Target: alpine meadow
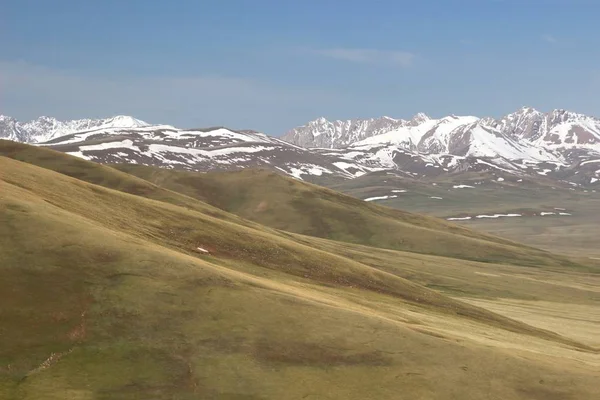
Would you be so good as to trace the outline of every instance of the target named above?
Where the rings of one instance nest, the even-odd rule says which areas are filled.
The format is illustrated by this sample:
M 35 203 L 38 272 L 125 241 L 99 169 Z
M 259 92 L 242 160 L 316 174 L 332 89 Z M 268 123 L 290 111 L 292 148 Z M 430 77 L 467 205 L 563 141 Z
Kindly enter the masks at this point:
M 600 133 L 598 4 L 586 0 L 408 1 L 309 0 L 298 2 L 224 0 L 220 2 L 143 0 L 84 2 L 72 0 L 5 0 L 0 7 L 0 259 L 0 400 L 600 400 Z

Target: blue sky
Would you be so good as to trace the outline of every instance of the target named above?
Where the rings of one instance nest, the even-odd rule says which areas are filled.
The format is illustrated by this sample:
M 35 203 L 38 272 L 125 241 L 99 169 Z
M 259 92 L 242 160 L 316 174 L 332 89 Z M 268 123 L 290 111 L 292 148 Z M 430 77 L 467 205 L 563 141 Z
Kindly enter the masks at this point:
M 544 111 L 559 107 L 600 116 L 600 31 L 597 25 L 600 0 L 422 0 L 418 1 L 296 0 L 206 0 L 190 1 L 114 0 L 92 1 L 0 0 L 0 112 L 24 120 L 47 114 L 63 119 L 127 114 L 154 123 L 166 123 L 184 127 L 223 125 L 239 129 L 256 129 L 275 135 L 320 116 L 330 119 L 363 118 L 385 115 L 406 119 L 420 111 L 435 117 L 451 114 L 499 117 L 527 104 Z

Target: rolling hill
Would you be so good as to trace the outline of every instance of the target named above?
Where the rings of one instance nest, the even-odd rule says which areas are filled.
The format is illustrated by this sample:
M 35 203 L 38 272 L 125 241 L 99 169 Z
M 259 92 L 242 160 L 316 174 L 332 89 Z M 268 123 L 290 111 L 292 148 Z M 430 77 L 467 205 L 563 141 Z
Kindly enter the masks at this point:
M 531 265 L 547 265 L 570 264 L 569 260 L 503 239 L 477 232 L 433 218 L 367 203 L 318 186 L 294 180 L 271 172 L 256 170 L 203 174 L 127 165 L 117 166 L 130 173 L 124 174 L 114 169 L 68 156 L 52 150 L 4 141 L 0 147 L 0 154 L 41 166 L 93 183 L 135 194 L 141 194 L 154 199 L 167 199 L 174 204 L 198 207 L 195 203 L 188 205 L 194 199 L 202 200 L 202 204 L 211 205 L 210 212 L 222 218 L 232 218 L 231 213 L 273 228 L 314 236 L 393 249 L 484 261 L 507 262 Z M 138 174 L 142 179 L 136 179 L 130 174 Z
M 146 398 L 185 399 L 276 399 L 315 398 L 375 399 L 396 398 L 472 398 L 499 397 L 505 399 L 594 398 L 599 366 L 595 343 L 531 325 L 462 301 L 418 282 L 412 271 L 436 269 L 444 281 L 459 279 L 443 273 L 445 269 L 511 268 L 444 257 L 400 252 L 282 231 L 247 220 L 246 211 L 261 188 L 256 181 L 268 179 L 273 191 L 309 192 L 318 207 L 348 204 L 349 214 L 362 213 L 368 221 L 377 216 L 419 236 L 429 234 L 457 242 L 471 240 L 491 255 L 497 248 L 508 252 L 513 262 L 537 260 L 566 274 L 572 272 L 550 254 L 485 236 L 436 220 L 371 205 L 321 188 L 257 171 L 238 175 L 208 177 L 204 186 L 182 180 L 178 191 L 123 172 L 53 151 L 0 141 L 0 391 L 0 397 L 8 399 L 123 399 Z M 226 203 L 233 183 L 258 186 L 232 203 Z M 195 191 L 222 177 L 221 189 L 216 181 L 211 204 L 203 202 Z M 591 306 L 596 300 L 579 289 L 572 289 L 573 299 Z M 481 282 L 471 287 L 470 297 L 478 297 L 485 291 Z M 514 298 L 536 285 L 523 287 L 510 286 Z M 291 213 L 296 209 L 284 203 L 281 213 Z
M 247 219 L 278 229 L 313 236 L 371 246 L 482 261 L 515 263 L 523 265 L 570 265 L 569 261 L 558 256 L 497 237 L 474 231 L 434 218 L 368 203 L 319 186 L 297 181 L 272 172 L 256 170 L 203 174 L 130 165 L 118 165 L 117 168 L 169 189 L 180 192 Z

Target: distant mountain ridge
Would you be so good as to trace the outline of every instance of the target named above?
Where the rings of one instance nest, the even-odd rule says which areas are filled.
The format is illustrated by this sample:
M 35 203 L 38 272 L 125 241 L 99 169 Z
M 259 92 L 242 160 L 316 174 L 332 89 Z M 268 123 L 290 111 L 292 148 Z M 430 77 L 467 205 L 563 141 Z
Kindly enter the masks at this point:
M 291 130 L 281 137 L 285 141 L 327 154 L 345 155 L 347 159 L 362 165 L 378 165 L 408 173 L 414 177 L 438 175 L 438 173 L 490 169 L 521 175 L 533 174 L 581 184 L 597 183 L 600 179 L 600 119 L 567 110 L 558 109 L 545 113 L 530 107 L 524 107 L 499 119 L 470 116 L 451 116 L 435 119 L 421 113 L 409 120 L 395 119 L 388 117 L 331 121 L 321 118 Z
M 582 114 L 561 110 L 544 113 L 525 107 L 500 119 L 452 115 L 437 120 L 421 113 L 408 120 L 386 117 L 362 120 L 330 121 L 320 118 L 292 131 L 280 138 L 249 130 L 233 130 L 222 127 L 199 129 L 182 129 L 167 125 L 153 125 L 129 116 L 61 121 L 46 116 L 24 123 L 5 116 L 0 116 L 0 138 L 46 146 L 82 158 L 102 163 L 130 163 L 196 171 L 229 170 L 249 168 L 268 168 L 302 179 L 318 182 L 340 179 L 352 179 L 372 172 L 386 170 L 414 179 L 436 179 L 446 174 L 490 171 L 499 178 L 509 174 L 519 183 L 524 176 L 555 180 L 557 184 L 598 187 L 600 180 L 600 120 Z
M 389 132 L 402 127 L 409 126 L 411 121 L 390 118 L 385 116 L 380 118 L 329 121 L 322 117 L 310 122 L 306 125 L 300 128 L 295 129 L 282 136 L 282 139 L 303 147 L 336 148 L 342 148 L 361 140 L 374 136 Z M 423 118 L 428 119 L 423 113 Z
M 362 119 L 329 121 L 324 118 L 320 118 L 300 127 L 295 128 L 283 135 L 282 139 L 294 144 L 309 148 L 313 147 L 339 149 L 366 141 L 365 143 L 392 143 L 401 145 L 407 150 L 430 154 L 477 155 L 491 156 L 493 151 L 501 152 L 507 149 L 514 154 L 509 157 L 530 154 L 530 147 L 542 147 L 546 150 L 571 149 L 578 147 L 592 148 L 600 151 L 600 119 L 573 112 L 559 109 L 544 113 L 529 107 L 522 108 L 500 119 L 465 116 L 450 116 L 438 119 L 433 119 L 424 114 L 417 114 L 412 120 L 393 119 L 389 117 Z M 500 142 L 493 145 L 502 147 L 490 149 L 485 141 Z M 543 158 L 548 158 L 548 154 L 538 154 Z
M 133 117 L 121 115 L 102 119 L 82 119 L 61 121 L 52 117 L 42 116 L 36 119 L 26 122 L 22 122 L 8 116 L 0 115 L 0 139 L 5 139 L 28 143 L 38 143 L 48 141 L 72 133 L 104 128 L 136 128 L 149 126 L 149 124 Z

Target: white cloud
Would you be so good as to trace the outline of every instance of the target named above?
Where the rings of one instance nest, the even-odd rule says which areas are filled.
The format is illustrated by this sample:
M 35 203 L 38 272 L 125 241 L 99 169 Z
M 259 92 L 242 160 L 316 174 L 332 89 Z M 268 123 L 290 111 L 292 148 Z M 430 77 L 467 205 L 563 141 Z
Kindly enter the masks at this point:
M 552 44 L 558 43 L 558 41 L 553 35 L 549 34 L 545 34 L 540 38 L 545 41 Z
M 313 50 L 314 53 L 327 57 L 339 60 L 359 63 L 397 66 L 406 67 L 410 66 L 414 62 L 415 55 L 411 53 L 402 51 L 390 51 L 374 49 L 333 48 L 331 49 L 327 49 Z

